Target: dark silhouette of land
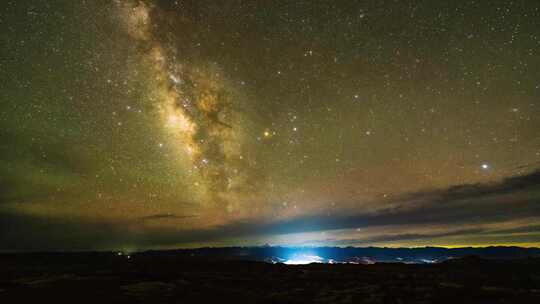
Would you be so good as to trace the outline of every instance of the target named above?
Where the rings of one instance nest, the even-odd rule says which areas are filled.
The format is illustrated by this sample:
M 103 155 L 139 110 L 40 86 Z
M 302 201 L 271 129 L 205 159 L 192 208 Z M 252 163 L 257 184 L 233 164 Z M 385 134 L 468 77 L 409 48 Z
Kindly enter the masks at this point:
M 0 254 L 0 303 L 540 303 L 540 260 L 537 249 L 526 249 L 514 247 L 452 250 L 436 248 L 402 249 L 366 248 L 312 248 L 310 252 L 317 252 L 327 261 L 327 254 L 335 253 L 333 260 L 350 259 L 350 263 L 293 265 L 264 262 L 270 256 L 275 258 L 274 254 L 288 254 L 292 256 L 301 249 L 289 249 L 277 247 L 261 247 L 159 251 L 132 253 L 106 252 L 56 253 L 12 253 Z M 471 252 L 481 253 L 474 256 L 449 256 L 458 252 L 465 254 Z M 399 258 L 407 262 L 380 262 Z M 354 258 L 347 253 L 364 254 Z M 418 263 L 411 263 L 414 258 L 418 258 Z

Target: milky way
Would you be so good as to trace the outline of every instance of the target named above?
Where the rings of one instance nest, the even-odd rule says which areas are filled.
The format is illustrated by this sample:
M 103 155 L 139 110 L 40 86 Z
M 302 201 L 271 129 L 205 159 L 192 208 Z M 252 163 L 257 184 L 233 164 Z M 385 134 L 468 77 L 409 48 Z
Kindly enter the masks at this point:
M 83 249 L 133 249 L 236 244 L 438 246 L 511 244 L 533 246 L 540 244 L 539 176 L 540 162 L 540 6 L 536 0 L 518 2 L 464 1 L 445 3 L 438 1 L 175 1 L 120 0 L 102 2 L 65 0 L 52 3 L 40 1 L 8 1 L 0 11 L 3 44 L 0 68 L 2 87 L 0 122 L 2 138 L 0 154 L 0 250 Z
M 153 15 L 161 14 L 154 5 L 135 1 L 118 2 L 119 14 L 124 23 L 126 30 L 139 45 L 141 59 L 146 60 L 151 66 L 154 80 L 149 86 L 152 92 L 147 97 L 155 102 L 163 120 L 163 125 L 169 130 L 172 143 L 178 145 L 178 153 L 185 154 L 189 161 L 190 171 L 195 175 L 193 186 L 202 195 L 196 199 L 201 203 L 221 207 L 229 212 L 235 212 L 239 201 L 245 199 L 242 194 L 244 188 L 254 192 L 251 181 L 247 180 L 249 168 L 244 163 L 242 153 L 241 121 L 242 117 L 238 110 L 241 105 L 230 86 L 222 77 L 219 70 L 208 66 L 191 66 L 182 62 L 182 55 L 154 36 L 151 26 Z

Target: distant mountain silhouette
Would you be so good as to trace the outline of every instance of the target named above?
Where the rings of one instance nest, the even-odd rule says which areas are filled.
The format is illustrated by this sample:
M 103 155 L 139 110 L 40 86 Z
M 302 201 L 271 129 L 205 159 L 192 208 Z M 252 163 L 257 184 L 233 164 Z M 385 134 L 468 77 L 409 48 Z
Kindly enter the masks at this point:
M 265 245 L 258 247 L 227 247 L 215 248 L 209 247 L 194 249 L 183 249 L 163 251 L 149 251 L 138 253 L 140 255 L 171 255 L 193 259 L 212 260 L 240 260 L 272 262 L 276 263 L 290 261 L 296 259 L 313 259 L 313 262 L 335 262 L 342 263 L 346 262 L 359 263 L 392 262 L 415 263 L 431 263 L 440 262 L 452 259 L 473 256 L 486 259 L 514 259 L 530 257 L 540 257 L 540 248 L 506 247 L 499 246 L 478 248 L 474 247 L 452 248 L 433 247 L 411 248 L 352 247 L 286 247 Z

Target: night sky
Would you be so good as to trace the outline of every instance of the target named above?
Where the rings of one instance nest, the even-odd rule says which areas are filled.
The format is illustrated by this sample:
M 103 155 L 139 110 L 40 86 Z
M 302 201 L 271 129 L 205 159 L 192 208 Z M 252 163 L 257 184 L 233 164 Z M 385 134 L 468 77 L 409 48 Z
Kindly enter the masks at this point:
M 0 250 L 133 250 L 203 246 L 253 245 L 406 246 L 475 246 L 498 245 L 540 246 L 540 1 L 337 1 L 81 0 L 29 1 L 2 1 L 0 19 Z

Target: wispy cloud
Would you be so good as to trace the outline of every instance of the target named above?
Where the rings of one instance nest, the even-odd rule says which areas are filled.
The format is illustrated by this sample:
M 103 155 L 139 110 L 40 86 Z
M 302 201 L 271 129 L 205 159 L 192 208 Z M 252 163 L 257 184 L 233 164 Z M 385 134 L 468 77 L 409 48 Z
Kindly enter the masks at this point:
M 0 249 L 14 249 L 14 242 L 19 250 L 38 248 L 42 249 L 52 248 L 73 249 L 96 248 L 114 248 L 128 243 L 140 248 L 198 243 L 211 243 L 233 239 L 252 239 L 298 233 L 315 233 L 325 231 L 355 230 L 374 229 L 378 227 L 393 227 L 393 231 L 388 233 L 364 234 L 362 239 L 342 237 L 334 239 L 334 243 L 346 244 L 365 244 L 403 241 L 418 239 L 431 239 L 449 237 L 462 238 L 486 237 L 490 234 L 511 234 L 520 233 L 519 242 L 540 242 L 540 222 L 531 221 L 527 219 L 540 218 L 540 170 L 530 174 L 509 178 L 494 184 L 463 185 L 440 190 L 428 191 L 407 194 L 390 202 L 389 207 L 375 212 L 366 213 L 304 216 L 285 220 L 273 221 L 262 219 L 236 222 L 210 229 L 188 230 L 181 230 L 170 228 L 152 228 L 138 229 L 135 223 L 112 223 L 68 221 L 17 214 L 0 213 Z M 170 213 L 142 216 L 138 221 L 181 220 L 197 217 L 195 215 L 178 215 Z M 426 228 L 432 226 L 449 227 L 426 233 Z M 517 226 L 507 225 L 498 227 L 498 223 L 509 223 L 520 222 Z M 70 234 L 62 233 L 71 230 Z
M 140 218 L 140 220 L 145 221 L 163 220 L 166 219 L 181 219 L 196 218 L 200 216 L 196 215 L 177 215 L 170 213 L 165 213 L 161 214 L 156 214 L 145 216 Z

